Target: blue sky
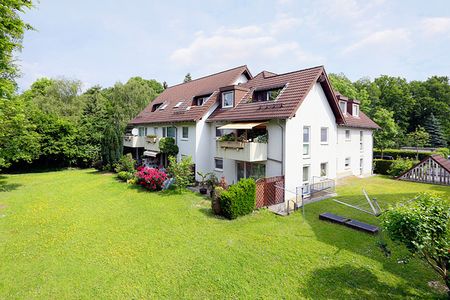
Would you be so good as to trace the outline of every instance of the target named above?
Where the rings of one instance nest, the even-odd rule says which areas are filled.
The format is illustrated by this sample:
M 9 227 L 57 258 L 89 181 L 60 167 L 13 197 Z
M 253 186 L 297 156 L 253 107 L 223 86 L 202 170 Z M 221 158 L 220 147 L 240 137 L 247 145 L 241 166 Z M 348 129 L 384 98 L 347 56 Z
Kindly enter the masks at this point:
M 450 75 L 450 1 L 399 1 L 377 0 L 371 1 L 331 0 L 297 1 L 292 0 L 262 1 L 148 1 L 141 0 L 119 1 L 105 1 L 79 0 L 75 1 L 41 0 L 35 8 L 25 14 L 25 18 L 37 31 L 27 32 L 24 39 L 24 49 L 17 55 L 23 76 L 18 80 L 21 89 L 25 89 L 39 77 L 63 77 L 82 80 L 85 88 L 97 84 L 106 87 L 134 76 L 165 81 L 170 85 L 181 82 L 188 71 L 195 78 L 246 63 L 254 75 L 263 70 L 281 73 L 324 64 L 327 72 L 344 72 L 352 81 L 364 76 L 374 77 L 385 74 L 405 77 L 409 80 L 424 79 L 432 75 Z

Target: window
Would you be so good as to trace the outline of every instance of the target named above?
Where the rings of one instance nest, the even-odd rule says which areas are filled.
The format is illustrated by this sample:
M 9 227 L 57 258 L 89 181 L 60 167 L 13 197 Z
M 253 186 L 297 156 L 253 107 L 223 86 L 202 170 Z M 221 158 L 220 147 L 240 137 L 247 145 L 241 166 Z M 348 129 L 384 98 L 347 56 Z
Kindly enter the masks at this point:
M 222 135 L 222 131 L 223 130 L 219 129 L 219 127 L 216 127 L 216 134 L 215 132 L 216 138 L 223 136 Z
M 363 151 L 363 131 L 360 131 L 360 151 Z
M 169 104 L 164 104 L 158 108 L 161 110 L 164 110 L 168 105 Z
M 363 158 L 360 158 L 360 175 L 364 174 L 363 173 Z
M 309 156 L 310 154 L 310 127 L 305 126 L 304 128 L 303 126 L 303 155 L 305 156 Z
M 174 127 L 163 127 L 163 137 L 170 137 L 175 138 L 176 136 L 176 128 Z
M 183 102 L 181 101 L 180 101 L 173 107 L 176 108 L 180 107 Z
M 186 139 L 187 140 L 189 136 L 189 128 L 187 127 L 182 127 L 182 139 Z
M 302 176 L 303 182 L 308 182 L 309 180 L 309 166 L 303 166 L 303 172 Z
M 351 139 L 351 135 L 350 130 L 345 130 L 345 137 L 346 141 L 350 141 Z
M 207 101 L 211 95 L 207 95 L 203 96 L 199 96 L 194 98 L 193 103 L 194 106 L 202 106 L 206 101 L 207 103 Z
M 265 164 L 255 163 L 249 163 L 247 162 L 245 167 L 246 169 L 246 178 L 252 178 L 256 180 L 260 178 L 264 178 L 265 176 Z
M 158 131 L 158 127 L 154 127 L 153 130 L 154 130 L 154 134 L 157 135 Z
M 152 110 L 151 111 L 153 112 L 157 110 L 162 104 L 163 103 L 157 103 L 159 104 L 155 104 L 152 106 Z
M 358 117 L 359 115 L 359 105 L 357 104 L 353 104 L 353 109 L 352 113 L 353 111 L 353 116 L 354 116 Z
M 222 171 L 223 169 L 223 159 L 219 158 L 215 158 L 214 160 L 215 166 L 215 170 Z
M 326 144 L 328 143 L 328 128 L 326 127 L 321 127 L 321 143 Z
M 345 168 L 348 169 L 350 168 L 351 163 L 351 159 L 352 158 L 349 157 L 345 158 Z
M 276 99 L 280 93 L 281 91 L 281 89 L 277 89 L 275 90 L 271 90 L 267 91 L 266 96 L 267 94 L 266 99 L 268 101 L 272 101 L 276 100 Z
M 143 127 L 139 127 L 138 130 L 139 130 L 138 133 L 139 136 L 145 136 L 145 128 Z
M 328 164 L 326 161 L 325 163 L 321 163 L 320 166 L 320 176 L 322 177 L 326 177 L 327 175 L 328 168 Z
M 222 95 L 222 108 L 228 108 L 233 107 L 234 97 L 234 93 L 233 91 L 229 91 L 227 92 L 223 92 Z
M 341 110 L 345 115 L 346 113 L 346 101 L 339 101 L 339 105 Z

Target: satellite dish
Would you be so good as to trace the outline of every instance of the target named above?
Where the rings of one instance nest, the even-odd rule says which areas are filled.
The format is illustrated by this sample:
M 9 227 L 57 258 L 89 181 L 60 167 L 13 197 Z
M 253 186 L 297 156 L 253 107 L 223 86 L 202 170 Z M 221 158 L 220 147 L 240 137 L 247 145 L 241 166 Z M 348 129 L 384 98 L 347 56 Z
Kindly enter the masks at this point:
M 139 132 L 140 131 L 136 128 L 133 128 L 131 132 L 133 136 L 137 136 Z

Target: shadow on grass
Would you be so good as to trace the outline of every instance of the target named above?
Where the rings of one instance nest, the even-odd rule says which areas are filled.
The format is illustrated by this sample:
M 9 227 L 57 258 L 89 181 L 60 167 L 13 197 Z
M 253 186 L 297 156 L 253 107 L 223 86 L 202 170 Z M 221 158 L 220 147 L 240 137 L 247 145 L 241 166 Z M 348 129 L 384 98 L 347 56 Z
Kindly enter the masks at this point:
M 14 183 L 8 183 L 7 181 L 7 177 L 3 175 L 0 175 L 0 192 L 9 192 L 15 190 L 21 186 L 22 186 L 22 184 Z
M 362 267 L 358 267 L 348 264 L 341 266 L 317 269 L 312 272 L 307 282 L 305 290 L 301 291 L 306 298 L 316 299 L 322 297 L 329 299 L 386 299 L 411 298 L 421 296 L 408 292 L 408 286 L 404 285 L 392 286 L 379 281 L 378 277 L 369 270 Z M 324 290 L 328 291 L 332 290 L 332 292 L 326 295 L 322 295 Z

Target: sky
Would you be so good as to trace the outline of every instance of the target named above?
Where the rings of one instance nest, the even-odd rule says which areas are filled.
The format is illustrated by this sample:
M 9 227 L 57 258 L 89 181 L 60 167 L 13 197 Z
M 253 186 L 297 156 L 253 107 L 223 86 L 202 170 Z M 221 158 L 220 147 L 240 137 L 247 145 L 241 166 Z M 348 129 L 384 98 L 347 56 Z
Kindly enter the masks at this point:
M 25 33 L 22 52 L 17 54 L 18 63 L 21 68 L 22 76 L 18 81 L 21 90 L 27 89 L 35 80 L 42 77 L 78 79 L 82 81 L 84 90 L 94 85 L 111 86 L 117 82 L 125 82 L 131 77 L 135 76 L 167 82 L 170 86 L 181 82 L 188 71 L 195 78 L 246 64 L 254 76 L 264 70 L 283 73 L 324 64 L 327 73 L 343 73 L 353 81 L 366 76 L 373 78 L 382 74 L 404 77 L 409 80 L 423 80 L 433 75 L 450 76 L 450 0 L 413 1 L 365 0 L 321 0 L 305 1 L 285 0 L 263 1 L 211 1 L 89 0 L 40 0 L 32 10 L 26 12 L 23 18 L 36 29 Z

